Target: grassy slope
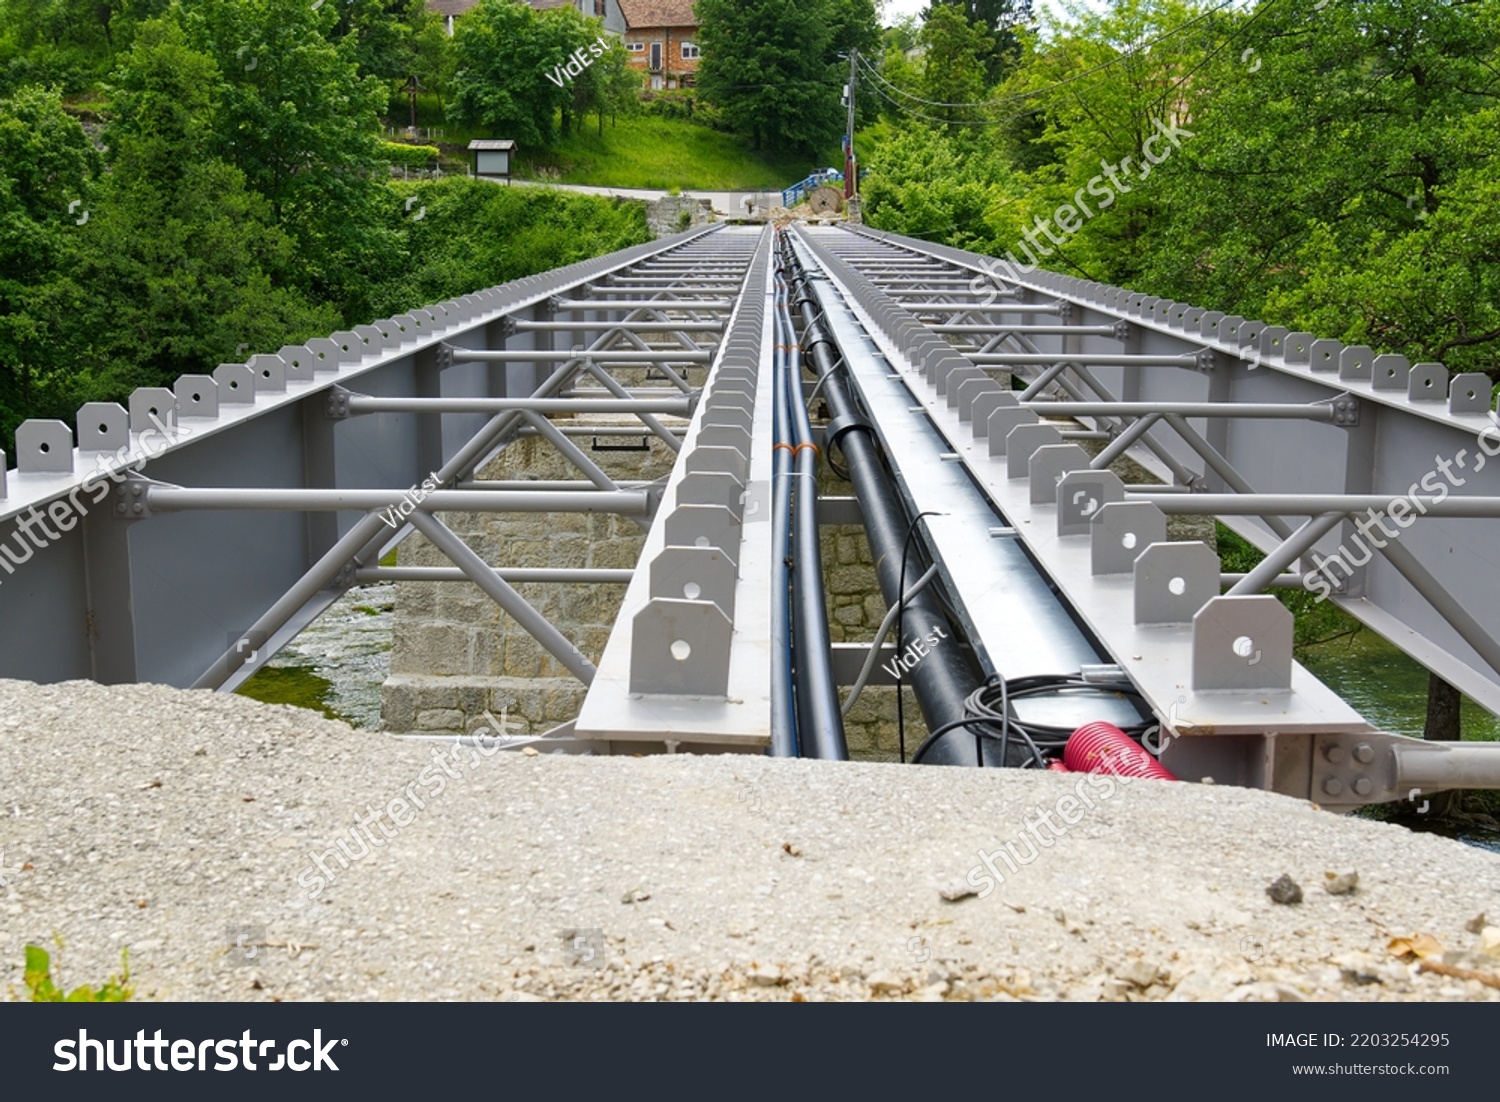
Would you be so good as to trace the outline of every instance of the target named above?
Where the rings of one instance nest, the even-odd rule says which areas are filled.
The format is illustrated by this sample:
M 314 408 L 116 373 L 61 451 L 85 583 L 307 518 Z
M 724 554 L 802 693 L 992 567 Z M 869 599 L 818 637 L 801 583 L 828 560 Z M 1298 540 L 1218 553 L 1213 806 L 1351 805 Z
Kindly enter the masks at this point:
M 523 178 L 547 178 L 561 183 L 628 188 L 711 190 L 781 190 L 822 167 L 842 167 L 842 155 L 837 141 L 818 158 L 750 152 L 746 139 L 683 119 L 639 115 L 618 117 L 614 124 L 606 120 L 601 138 L 595 118 L 585 118 L 576 132 L 547 150 L 521 148 L 518 167 Z M 468 160 L 463 149 L 472 138 L 502 137 L 483 127 L 463 127 L 447 121 L 436 96 L 429 93 L 418 96 L 418 126 L 443 128 L 445 155 L 455 161 Z M 408 119 L 405 96 L 392 97 L 389 122 L 399 127 Z
M 527 176 L 541 175 L 538 170 L 557 170 L 557 182 L 602 186 L 666 189 L 674 187 L 701 190 L 779 190 L 802 178 L 818 166 L 803 158 L 756 154 L 745 148 L 744 139 L 684 120 L 640 116 L 620 118 L 614 127 L 606 122 L 602 138 L 593 122 L 546 152 L 521 153 Z

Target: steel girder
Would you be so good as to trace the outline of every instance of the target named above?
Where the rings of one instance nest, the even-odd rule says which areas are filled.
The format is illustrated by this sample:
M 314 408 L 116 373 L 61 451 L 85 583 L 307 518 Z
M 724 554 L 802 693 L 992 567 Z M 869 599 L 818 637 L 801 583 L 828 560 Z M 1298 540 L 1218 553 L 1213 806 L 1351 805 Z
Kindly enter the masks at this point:
M 987 258 L 876 232 L 812 229 L 799 231 L 895 374 L 863 380 L 872 410 L 890 390 L 881 431 L 895 454 L 907 446 L 898 401 L 909 398 L 948 442 L 942 459 L 964 467 L 1007 522 L 989 535 L 1014 536 L 1042 564 L 1072 611 L 1147 697 L 1166 727 L 1163 761 L 1189 775 L 1272 788 L 1343 807 L 1403 796 L 1419 759 L 1427 786 L 1486 787 L 1500 785 L 1500 755 L 1434 765 L 1438 756 L 1471 754 L 1469 747 L 1424 744 L 1377 731 L 1291 659 L 1291 615 L 1257 589 L 1307 578 L 1349 536 L 1347 517 L 1414 499 L 1422 519 L 1333 598 L 1492 709 L 1500 703 L 1500 677 L 1485 657 L 1499 658 L 1500 606 L 1472 601 L 1500 526 L 1500 468 L 1475 460 L 1485 438 L 1500 453 L 1485 386 L 1465 376 L 1449 381 L 1437 365 L 1410 365 L 1271 327 L 1042 273 L 999 272 Z M 1246 577 L 1221 578 L 1216 557 L 1203 545 L 1165 542 L 1165 512 L 1218 514 L 1270 553 L 1267 565 Z M 1018 660 L 998 623 L 986 630 L 986 603 L 960 595 L 996 673 L 1014 677 Z M 1439 462 L 1465 451 L 1475 480 L 1460 494 L 1412 490 Z M 945 534 L 953 585 L 972 588 L 972 547 L 985 538 L 971 527 Z M 1074 418 L 1114 439 L 1096 460 L 1041 416 Z M 1102 467 L 1128 453 L 1170 485 L 1127 487 Z M 1026 383 L 1018 390 L 986 369 L 1002 367 Z M 1030 323 L 1053 314 L 1081 333 Z M 923 318 L 936 318 L 953 342 L 935 336 Z M 928 522 L 941 546 L 943 520 Z
M 268 354 L 132 395 L 128 408 L 93 402 L 79 410 L 78 434 L 61 422 L 29 421 L 18 429 L 18 468 L 7 473 L 0 453 L 0 543 L 15 553 L 0 558 L 0 675 L 49 682 L 73 679 L 233 688 L 307 625 L 412 528 L 382 522 L 379 508 L 400 502 L 436 471 L 438 491 L 426 508 L 609 508 L 647 518 L 654 506 L 652 491 L 598 487 L 610 501 L 563 493 L 510 502 L 484 488 L 452 491 L 523 428 L 545 435 L 579 375 L 602 386 L 613 408 L 641 410 L 642 428 L 681 443 L 646 409 L 685 413 L 693 400 L 685 369 L 706 359 L 722 319 L 722 294 L 705 300 L 692 289 L 699 272 L 722 280 L 737 267 L 719 263 L 711 228 L 648 243 Z M 667 386 L 631 396 L 583 352 L 592 348 L 617 361 L 649 359 L 671 377 Z M 656 286 L 630 285 L 631 302 L 619 302 L 610 280 L 656 265 Z M 651 348 L 633 330 L 635 321 L 670 344 Z M 530 410 L 501 410 L 501 399 L 533 399 Z M 465 355 L 504 348 L 506 355 L 485 363 Z

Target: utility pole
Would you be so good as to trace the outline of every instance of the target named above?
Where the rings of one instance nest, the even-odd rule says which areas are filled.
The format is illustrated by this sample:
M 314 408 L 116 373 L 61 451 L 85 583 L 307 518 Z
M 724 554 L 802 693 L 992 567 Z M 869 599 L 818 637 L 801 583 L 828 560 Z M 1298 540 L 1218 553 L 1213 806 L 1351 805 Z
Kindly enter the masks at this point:
M 855 103 L 858 48 L 850 48 L 850 69 L 846 94 L 847 108 L 847 119 L 845 143 L 845 199 L 857 198 L 858 192 L 857 165 L 854 149 L 855 117 Z

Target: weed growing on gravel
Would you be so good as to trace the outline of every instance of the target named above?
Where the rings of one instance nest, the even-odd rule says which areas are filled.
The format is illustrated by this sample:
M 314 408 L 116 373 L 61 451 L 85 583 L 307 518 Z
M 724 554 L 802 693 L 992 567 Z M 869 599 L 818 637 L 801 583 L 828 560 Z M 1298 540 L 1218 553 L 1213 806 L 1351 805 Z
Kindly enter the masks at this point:
M 107 1003 L 129 1001 L 134 993 L 129 983 L 128 949 L 122 949 L 122 975 L 112 977 L 96 989 L 82 984 L 67 994 L 53 979 L 49 953 L 39 946 L 27 945 L 25 951 L 24 981 L 31 994 L 31 1002 L 84 1002 Z

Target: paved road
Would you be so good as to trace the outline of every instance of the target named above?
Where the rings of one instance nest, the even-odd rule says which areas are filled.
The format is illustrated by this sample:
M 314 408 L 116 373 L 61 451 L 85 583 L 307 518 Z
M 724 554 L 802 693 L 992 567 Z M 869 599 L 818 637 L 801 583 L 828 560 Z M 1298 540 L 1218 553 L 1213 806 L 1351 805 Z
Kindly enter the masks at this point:
M 775 191 L 712 191 L 684 190 L 681 194 L 689 197 L 710 200 L 715 211 L 722 214 L 742 215 L 746 212 L 745 199 L 751 199 L 758 211 L 780 203 L 780 193 Z M 585 194 L 655 201 L 667 197 L 667 192 L 663 190 L 605 187 L 583 185 L 561 184 L 539 181 L 515 180 L 514 183 L 521 186 L 548 187 Z

